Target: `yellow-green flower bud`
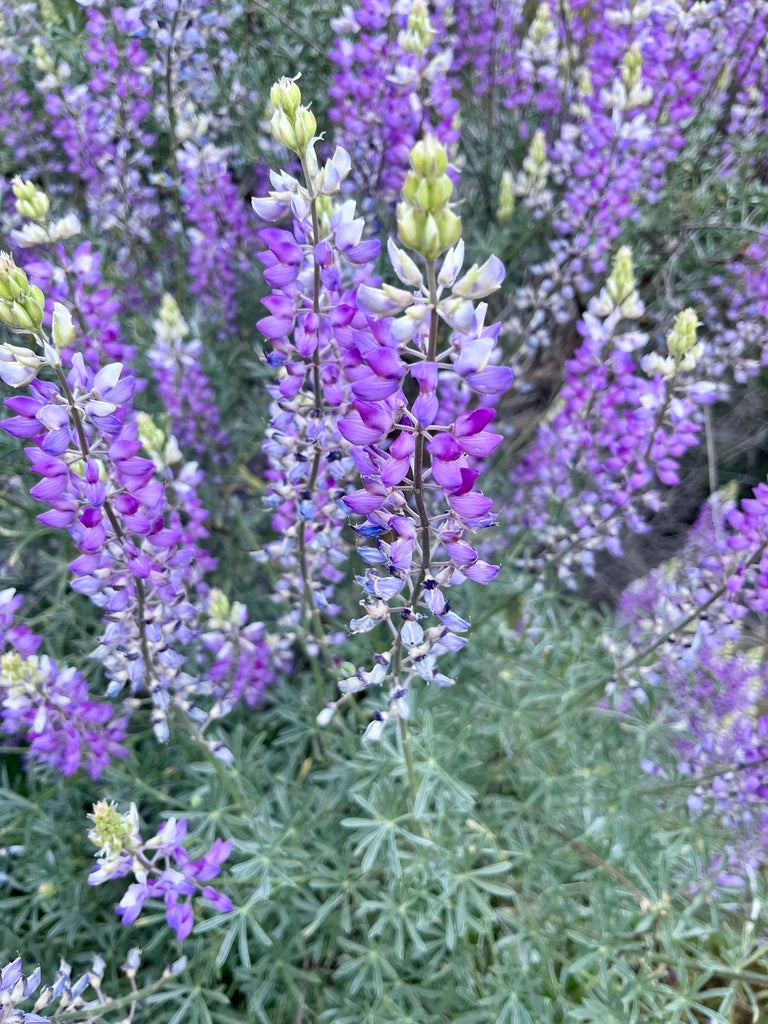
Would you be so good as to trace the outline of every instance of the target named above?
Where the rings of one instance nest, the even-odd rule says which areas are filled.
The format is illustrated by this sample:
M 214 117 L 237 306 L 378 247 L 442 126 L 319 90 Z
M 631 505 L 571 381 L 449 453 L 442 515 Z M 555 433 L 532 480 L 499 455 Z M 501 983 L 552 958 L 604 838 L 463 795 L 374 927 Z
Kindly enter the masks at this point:
M 536 129 L 532 138 L 527 157 L 523 164 L 523 168 L 531 173 L 531 171 L 538 171 L 546 162 L 546 140 L 544 131 L 540 129 Z
M 591 74 L 587 67 L 580 67 L 578 77 L 578 94 L 583 98 L 594 96 L 594 91 Z
M 630 48 L 625 55 L 621 71 L 621 80 L 629 93 L 639 84 L 642 71 L 642 56 L 639 45 L 635 43 Z
M 141 411 L 136 415 L 138 439 L 149 452 L 161 453 L 167 437 L 162 430 L 155 424 L 150 415 L 145 412 Z
M 535 16 L 528 33 L 528 38 L 535 44 L 539 45 L 544 42 L 546 38 L 552 30 L 552 24 L 549 6 L 548 2 L 543 2 L 538 5 Z
M 295 80 L 282 76 L 270 89 L 270 99 L 276 110 L 282 111 L 292 120 L 301 103 L 301 92 Z
M 54 72 L 55 64 L 51 56 L 45 48 L 43 41 L 40 37 L 35 37 L 32 44 L 32 54 L 35 60 L 36 69 L 46 73 Z
M 177 326 L 180 320 L 180 310 L 178 304 L 173 296 L 166 292 L 162 297 L 159 313 L 159 317 L 162 321 L 170 326 Z
M 423 180 L 415 171 L 408 171 L 402 187 L 402 193 L 404 200 L 412 205 L 416 204 L 416 198 L 419 186 Z
M 50 206 L 46 193 L 36 188 L 33 182 L 23 180 L 19 177 L 15 177 L 12 181 L 12 188 L 16 201 L 16 209 L 19 215 L 38 222 L 46 221 Z
M 297 151 L 301 156 L 305 152 L 312 142 L 316 135 L 317 123 L 314 115 L 308 107 L 300 106 L 296 112 L 294 120 L 294 127 Z
M 500 183 L 496 219 L 499 224 L 505 223 L 513 216 L 515 208 L 515 202 L 514 181 L 513 176 L 510 170 L 507 169 L 502 172 Z
M 12 179 L 11 185 L 13 193 L 16 199 L 23 199 L 30 200 L 34 198 L 36 188 L 33 182 L 24 180 L 17 176 Z
M 617 252 L 611 272 L 606 285 L 609 296 L 618 306 L 633 293 L 636 287 L 631 250 L 630 246 L 622 246 Z
M 72 317 L 70 311 L 62 304 L 56 301 L 54 308 L 52 319 L 52 339 L 57 351 L 61 351 L 73 341 L 75 336 L 75 330 Z
M 420 251 L 421 229 L 420 220 L 423 224 L 424 216 L 417 213 L 413 206 L 406 202 L 400 202 L 397 207 L 397 224 L 399 237 L 403 244 L 415 251 Z
M 12 301 L 25 292 L 28 287 L 28 282 L 25 274 L 15 263 L 11 255 L 6 252 L 0 252 L 0 300 Z
M 434 37 L 434 30 L 430 23 L 427 7 L 422 0 L 413 0 L 407 23 L 407 29 L 400 33 L 398 37 L 398 44 L 404 51 L 420 56 L 424 56 Z
M 448 156 L 443 146 L 435 136 L 429 135 L 415 143 L 410 152 L 409 159 L 411 167 L 419 176 L 434 179 L 446 171 L 448 163 Z
M 108 857 L 113 857 L 117 855 L 124 849 L 131 837 L 134 823 L 130 814 L 121 815 L 115 803 L 102 800 L 94 804 L 93 812 L 87 816 L 93 821 L 94 825 L 88 834 L 89 840 L 99 848 L 100 853 Z
M 40 289 L 30 284 L 24 271 L 16 265 L 12 257 L 6 253 L 0 253 L 0 320 L 13 328 L 37 333 L 42 325 L 44 297 Z
M 430 183 L 427 178 L 423 177 L 418 180 L 418 185 L 415 190 L 415 195 L 412 203 L 422 211 L 427 212 L 432 209 L 432 205 L 430 201 Z
M 431 260 L 436 259 L 442 250 L 440 234 L 440 226 L 432 213 L 428 213 L 422 229 L 419 249 L 418 250 L 426 259 Z
M 274 137 L 292 150 L 297 151 L 296 137 L 291 119 L 281 110 L 276 110 L 272 116 L 270 123 L 271 130 Z
M 453 192 L 453 184 L 447 174 L 443 174 L 429 184 L 429 192 L 428 209 L 435 213 L 446 204 Z
M 39 322 L 28 312 L 26 306 L 15 301 L 11 303 L 10 314 L 11 319 L 7 322 L 12 326 L 17 326 L 18 328 L 32 332 L 42 324 L 42 310 Z
M 38 688 L 41 680 L 36 657 L 23 658 L 16 652 L 8 652 L 0 656 L 0 679 L 11 699 L 23 697 L 39 699 Z
M 429 260 L 433 260 L 457 241 L 461 234 L 461 220 L 449 209 L 449 201 L 454 186 L 446 173 L 448 159 L 444 148 L 434 137 L 429 136 L 414 144 L 409 157 L 412 170 L 407 174 L 403 187 L 403 200 L 397 207 L 397 218 L 399 237 L 404 244 Z
M 49 0 L 38 0 L 38 6 L 42 22 L 48 27 L 59 24 L 61 20 L 54 4 Z
M 445 209 L 441 214 L 438 221 L 438 225 L 440 238 L 440 248 L 438 255 L 458 242 L 462 234 L 462 228 L 461 219 L 449 209 Z
M 212 588 L 209 594 L 208 613 L 210 618 L 223 625 L 228 622 L 230 611 L 230 604 L 229 600 L 224 592 L 217 588 Z
M 667 345 L 669 353 L 677 360 L 682 360 L 684 356 L 696 346 L 696 330 L 699 323 L 695 309 L 687 308 L 680 312 L 676 318 L 672 329 L 667 338 Z

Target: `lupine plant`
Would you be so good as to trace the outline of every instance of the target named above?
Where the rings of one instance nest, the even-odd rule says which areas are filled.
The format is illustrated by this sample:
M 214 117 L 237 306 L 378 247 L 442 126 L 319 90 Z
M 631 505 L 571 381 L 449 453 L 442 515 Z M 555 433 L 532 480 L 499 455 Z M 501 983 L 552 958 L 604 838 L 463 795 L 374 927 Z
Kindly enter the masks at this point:
M 222 4 L 205 0 L 0 0 L 0 389 L 0 1021 L 132 1021 L 289 1024 L 757 1023 L 767 1015 L 768 728 L 765 617 L 768 610 L 768 485 L 765 481 L 768 2 L 434 0 Z

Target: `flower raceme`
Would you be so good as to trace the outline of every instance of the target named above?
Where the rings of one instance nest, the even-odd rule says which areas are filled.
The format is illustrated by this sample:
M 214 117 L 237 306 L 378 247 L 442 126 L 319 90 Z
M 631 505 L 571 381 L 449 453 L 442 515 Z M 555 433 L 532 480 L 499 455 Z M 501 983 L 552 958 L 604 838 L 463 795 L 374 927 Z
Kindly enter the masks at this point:
M 342 499 L 348 510 L 366 518 L 356 529 L 362 538 L 375 542 L 359 550 L 368 568 L 361 578 L 364 614 L 350 623 L 353 632 L 364 632 L 386 622 L 394 639 L 388 650 L 377 655 L 374 669 L 351 671 L 339 684 L 344 694 L 390 680 L 388 710 L 377 713 L 365 736 L 378 737 L 388 717 L 407 718 L 409 684 L 417 676 L 443 687 L 454 682 L 436 668 L 438 655 L 462 648 L 469 623 L 453 611 L 445 591 L 468 578 L 486 585 L 499 571 L 481 559 L 469 538 L 495 522 L 491 500 L 476 488 L 483 461 L 495 451 L 503 437 L 488 428 L 495 415 L 489 404 L 512 385 L 512 371 L 496 363 L 499 325 L 485 325 L 486 304 L 475 304 L 499 287 L 505 272 L 495 256 L 460 275 L 464 253 L 460 222 L 449 203 L 453 185 L 446 174 L 447 156 L 439 141 L 430 135 L 413 147 L 397 219 L 400 238 L 423 260 L 424 268 L 390 239 L 389 256 L 396 274 L 405 287 L 359 285 L 356 306 L 372 319 L 373 330 L 344 337 L 342 363 L 352 396 L 352 408 L 338 421 L 341 434 L 349 443 L 363 486 Z M 466 408 L 471 396 L 479 402 L 475 409 Z
M 0 266 L 0 305 L 14 331 L 31 336 L 35 348 L 7 343 L 0 345 L 0 376 L 15 388 L 29 383 L 29 393 L 4 399 L 13 414 L 1 424 L 6 433 L 31 443 L 25 452 L 40 481 L 31 488 L 30 495 L 50 507 L 38 517 L 45 526 L 69 531 L 79 555 L 70 563 L 73 589 L 85 595 L 104 612 L 105 627 L 95 654 L 107 673 L 110 697 L 127 688 L 132 698 L 138 691 L 150 694 L 154 729 L 160 741 L 168 738 L 168 715 L 175 705 L 193 720 L 199 740 L 211 719 L 232 707 L 235 690 L 252 704 L 271 678 L 263 632 L 259 624 L 246 624 L 240 616 L 217 637 L 201 604 L 207 591 L 202 572 L 214 564 L 199 542 L 205 538 L 204 513 L 196 493 L 200 473 L 192 462 L 172 470 L 179 448 L 155 429 L 140 431 L 142 421 L 131 404 L 137 383 L 118 361 L 94 371 L 76 351 L 65 368 L 60 350 L 74 339 L 71 313 L 61 302 L 54 305 L 50 339 L 42 324 L 43 303 L 21 269 L 7 256 Z M 37 686 L 55 687 L 47 661 L 36 674 Z M 215 682 L 206 671 L 212 657 L 218 664 Z M 101 770 L 103 759 L 87 763 L 89 770 Z M 81 701 L 85 699 L 77 680 L 71 681 Z M 55 379 L 37 378 L 43 368 Z M 217 743 L 212 747 L 219 756 L 227 755 Z M 76 768 L 69 756 L 63 770 Z M 213 706 L 206 712 L 199 705 L 202 701 Z
M 13 588 L 0 591 L 0 719 L 3 733 L 11 737 L 23 737 L 29 744 L 30 756 L 39 762 L 46 763 L 68 776 L 83 766 L 92 778 L 98 778 L 111 759 L 125 756 L 126 751 L 122 744 L 125 734 L 126 719 L 117 717 L 111 702 L 94 700 L 82 674 L 69 667 L 59 666 L 51 657 L 37 654 L 43 640 L 26 626 L 15 624 L 14 620 L 23 599 Z
M 311 645 L 322 642 L 320 613 L 339 611 L 333 604 L 334 587 L 342 578 L 349 551 L 342 533 L 347 514 L 338 499 L 349 490 L 354 468 L 349 442 L 339 433 L 338 420 L 351 402 L 350 386 L 342 370 L 341 353 L 345 338 L 370 333 L 369 318 L 354 306 L 355 282 L 370 278 L 370 264 L 378 257 L 380 243 L 363 239 L 363 225 L 351 200 L 333 206 L 351 166 L 347 153 L 338 147 L 326 164 L 319 166 L 315 152 L 315 117 L 302 104 L 297 82 L 284 77 L 272 87 L 271 97 L 276 109 L 271 123 L 276 137 L 298 153 L 304 182 L 284 172 L 272 174 L 273 193 L 253 200 L 254 212 L 270 225 L 283 220 L 289 227 L 266 226 L 259 235 L 266 248 L 258 256 L 271 292 L 263 301 L 269 315 L 259 320 L 258 327 L 271 346 L 266 361 L 278 374 L 268 389 L 273 404 L 264 447 L 267 458 L 268 506 L 272 511 L 272 525 L 281 538 L 258 555 L 281 568 L 275 594 L 287 610 L 284 624 L 292 634 L 301 624 L 302 617 L 310 621 Z
M 88 877 L 88 884 L 94 886 L 132 874 L 135 880 L 127 889 L 116 910 L 124 925 L 129 925 L 137 919 L 147 900 L 162 900 L 165 906 L 166 919 L 180 941 L 188 936 L 194 924 L 193 897 L 202 896 L 217 912 L 226 913 L 232 909 L 232 902 L 227 896 L 207 884 L 220 873 L 221 866 L 231 853 L 232 842 L 217 839 L 203 857 L 192 861 L 184 845 L 187 829 L 186 819 L 171 818 L 162 824 L 153 838 L 145 841 L 140 834 L 138 812 L 134 803 L 126 814 L 120 814 L 116 805 L 101 801 L 96 804 L 90 817 L 94 824 L 88 837 L 98 848 L 96 856 L 100 861 Z

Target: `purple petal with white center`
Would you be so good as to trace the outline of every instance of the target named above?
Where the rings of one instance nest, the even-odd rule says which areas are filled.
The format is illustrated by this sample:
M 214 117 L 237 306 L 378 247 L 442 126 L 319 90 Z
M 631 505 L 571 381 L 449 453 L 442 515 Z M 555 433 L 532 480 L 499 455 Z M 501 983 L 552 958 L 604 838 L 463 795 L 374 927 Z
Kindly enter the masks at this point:
M 452 429 L 452 433 L 457 439 L 481 432 L 495 417 L 495 410 L 485 407 L 481 407 L 470 412 L 462 414 L 458 416 Z

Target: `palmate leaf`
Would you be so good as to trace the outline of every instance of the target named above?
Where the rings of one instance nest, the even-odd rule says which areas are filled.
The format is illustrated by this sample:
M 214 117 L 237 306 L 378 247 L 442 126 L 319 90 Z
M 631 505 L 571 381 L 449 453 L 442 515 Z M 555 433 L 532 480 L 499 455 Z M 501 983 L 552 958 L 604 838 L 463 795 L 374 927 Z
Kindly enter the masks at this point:
M 345 954 L 340 965 L 334 973 L 334 981 L 349 979 L 348 988 L 350 994 L 354 995 L 361 990 L 380 997 L 386 984 L 390 984 L 397 978 L 398 972 L 397 968 L 389 957 L 378 949 L 342 938 L 340 945 Z
M 379 867 L 385 867 L 392 875 L 399 877 L 403 871 L 403 860 L 410 859 L 414 847 L 430 847 L 435 844 L 426 836 L 417 834 L 406 828 L 404 823 L 412 819 L 410 814 L 390 818 L 378 811 L 371 803 L 357 794 L 354 799 L 371 814 L 371 818 L 355 817 L 344 818 L 340 823 L 342 827 L 352 830 L 356 856 L 362 856 L 361 867 L 363 872 L 370 872 L 379 861 Z M 401 846 L 400 841 L 404 844 L 405 849 Z

